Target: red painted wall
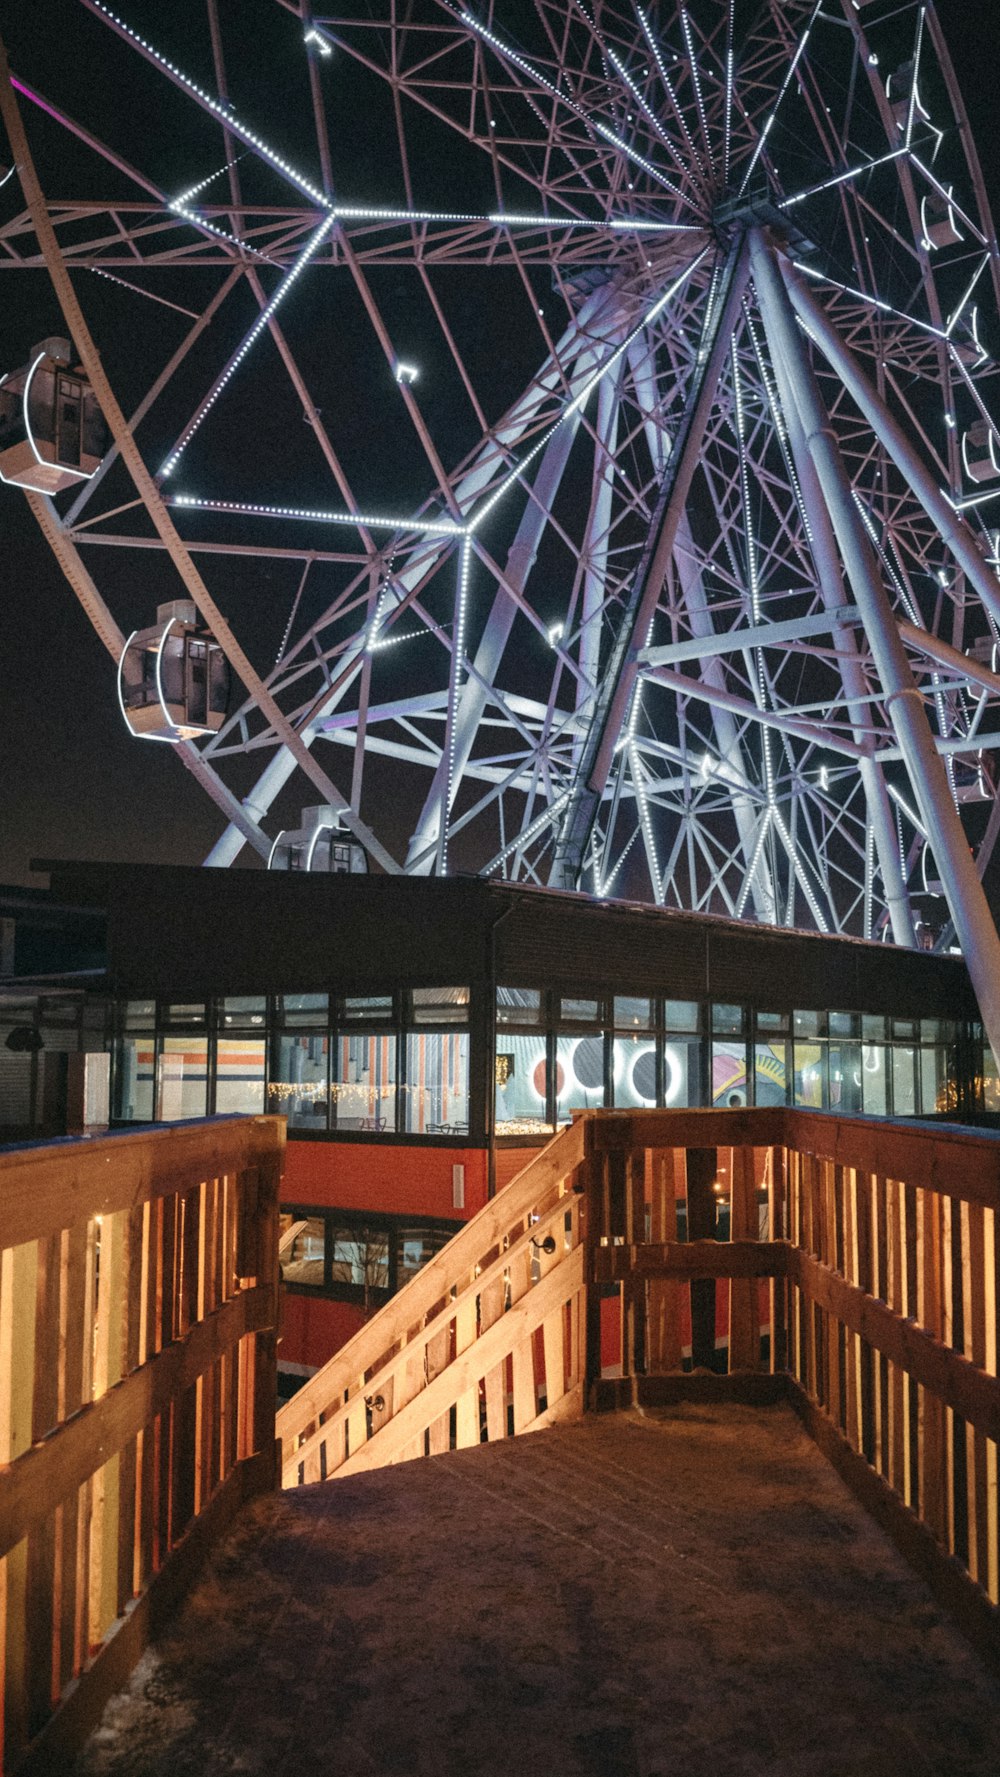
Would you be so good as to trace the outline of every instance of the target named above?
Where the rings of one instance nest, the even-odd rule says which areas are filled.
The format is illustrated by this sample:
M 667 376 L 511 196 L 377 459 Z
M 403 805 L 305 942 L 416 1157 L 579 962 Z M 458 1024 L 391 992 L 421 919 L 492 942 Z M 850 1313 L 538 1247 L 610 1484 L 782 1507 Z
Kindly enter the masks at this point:
M 319 1368 L 357 1332 L 364 1323 L 365 1317 L 361 1305 L 312 1297 L 283 1290 L 281 1300 L 281 1331 L 277 1354 L 279 1366 L 284 1362 Z
M 542 1143 L 521 1148 L 497 1148 L 495 1155 L 495 1185 L 497 1192 L 508 1184 L 541 1150 Z
M 467 1219 L 485 1205 L 487 1193 L 487 1152 L 483 1149 L 471 1149 L 296 1141 L 292 1135 L 287 1144 L 281 1202 L 324 1207 L 380 1210 L 385 1212 Z M 456 1163 L 465 1165 L 465 1208 L 454 1207 L 452 1168 Z

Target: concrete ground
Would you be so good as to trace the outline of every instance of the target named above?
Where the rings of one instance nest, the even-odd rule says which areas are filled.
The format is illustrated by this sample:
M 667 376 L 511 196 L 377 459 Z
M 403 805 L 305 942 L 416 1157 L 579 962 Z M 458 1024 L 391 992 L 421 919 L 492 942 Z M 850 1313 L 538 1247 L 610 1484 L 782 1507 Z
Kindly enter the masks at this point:
M 253 1507 L 224 1545 L 168 1636 L 142 1660 L 128 1692 L 112 1700 L 73 1777 L 293 1777 L 331 1773 L 388 1777 L 785 1777 L 996 1777 L 1000 1769 L 1000 1690 L 805 1435 L 789 1408 L 689 1407 L 618 1415 L 281 1495 Z

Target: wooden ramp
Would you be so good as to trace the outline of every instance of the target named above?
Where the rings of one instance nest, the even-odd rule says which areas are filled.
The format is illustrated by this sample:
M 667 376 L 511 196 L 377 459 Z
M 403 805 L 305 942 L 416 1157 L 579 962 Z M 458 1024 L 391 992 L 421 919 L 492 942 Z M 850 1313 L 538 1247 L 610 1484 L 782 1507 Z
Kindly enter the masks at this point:
M 319 1771 L 391 1777 L 773 1777 L 993 1777 L 1000 1768 L 1000 1689 L 807 1436 L 789 1406 L 686 1405 L 621 1413 L 285 1492 L 249 1506 L 166 1636 L 145 1658 L 79 1759 L 73 1777 L 291 1777 Z

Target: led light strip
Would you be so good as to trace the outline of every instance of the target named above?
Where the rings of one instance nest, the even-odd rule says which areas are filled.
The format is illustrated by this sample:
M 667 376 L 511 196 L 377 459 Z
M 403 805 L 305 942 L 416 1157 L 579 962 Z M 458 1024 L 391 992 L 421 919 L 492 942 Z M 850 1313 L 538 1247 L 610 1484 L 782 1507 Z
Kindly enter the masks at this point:
M 170 75 L 209 108 L 224 126 L 258 152 L 276 169 L 321 207 L 326 209 L 328 201 L 324 194 L 239 120 L 231 107 L 214 98 L 153 46 L 101 0 L 86 0 L 90 8 L 107 19 L 121 35 L 145 53 L 154 64 Z
M 171 474 L 179 461 L 184 450 L 211 410 L 243 360 L 263 331 L 292 286 L 320 246 L 324 237 L 334 225 L 334 218 L 328 213 L 315 231 L 298 259 L 288 272 L 233 357 L 162 467 L 161 473 L 165 478 Z
M 258 516 L 299 519 L 332 524 L 345 524 L 371 528 L 385 528 L 405 532 L 457 537 L 465 537 L 468 528 L 451 521 L 427 520 L 333 510 L 323 510 L 199 498 L 178 493 L 171 498 L 171 505 L 192 509 L 213 510 Z

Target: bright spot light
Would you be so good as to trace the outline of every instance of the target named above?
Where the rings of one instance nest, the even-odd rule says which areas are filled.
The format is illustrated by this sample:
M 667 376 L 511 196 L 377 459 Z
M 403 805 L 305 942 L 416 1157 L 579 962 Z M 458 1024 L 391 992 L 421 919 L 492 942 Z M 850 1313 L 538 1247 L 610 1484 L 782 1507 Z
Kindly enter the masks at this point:
M 554 648 L 558 645 L 564 634 L 564 625 L 560 621 L 549 626 L 547 633 L 549 645 Z
M 419 372 L 416 367 L 399 361 L 396 366 L 395 375 L 396 383 L 411 385 L 417 380 Z
M 304 40 L 307 44 L 311 43 L 315 44 L 321 54 L 325 57 L 329 57 L 332 53 L 332 48 L 323 35 L 314 28 L 310 28 L 304 35 Z

